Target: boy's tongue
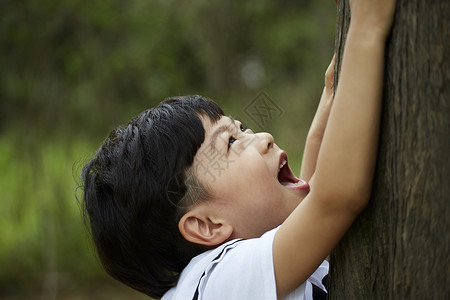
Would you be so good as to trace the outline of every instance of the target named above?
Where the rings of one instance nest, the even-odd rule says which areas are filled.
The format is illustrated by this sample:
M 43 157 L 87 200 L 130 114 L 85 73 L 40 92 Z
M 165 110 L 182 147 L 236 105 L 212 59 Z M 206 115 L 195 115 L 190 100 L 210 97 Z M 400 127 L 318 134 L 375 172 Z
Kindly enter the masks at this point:
M 305 181 L 298 178 L 293 174 L 287 162 L 280 170 L 278 174 L 278 179 L 281 184 L 287 188 L 292 189 L 298 190 L 302 190 L 309 189 L 309 184 Z
M 280 182 L 281 184 L 287 188 L 299 190 L 309 189 L 309 185 L 307 182 L 300 179 L 299 178 L 297 183 L 287 181 L 285 182 Z

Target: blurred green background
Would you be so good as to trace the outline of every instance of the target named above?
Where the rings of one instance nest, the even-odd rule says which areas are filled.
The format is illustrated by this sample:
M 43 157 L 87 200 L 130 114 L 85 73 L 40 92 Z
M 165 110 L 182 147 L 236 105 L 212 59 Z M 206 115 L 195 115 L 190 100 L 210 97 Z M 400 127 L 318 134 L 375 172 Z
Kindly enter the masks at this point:
M 172 95 L 199 94 L 215 99 L 228 114 L 240 119 L 255 131 L 260 131 L 262 126 L 249 115 L 247 109 L 263 91 L 271 104 L 280 108 L 280 113 L 270 117 L 262 128 L 272 133 L 278 145 L 288 151 L 291 167 L 298 173 L 304 140 L 322 90 L 324 72 L 333 54 L 336 7 L 333 1 L 295 0 L 275 1 L 271 0 L 223 1 L 127 0 L 103 1 L 59 0 L 0 0 L 0 11 L 0 295 L 0 299 L 145 299 L 141 295 L 107 277 L 102 270 L 81 220 L 79 206 L 74 195 L 80 169 L 112 129 L 147 108 Z

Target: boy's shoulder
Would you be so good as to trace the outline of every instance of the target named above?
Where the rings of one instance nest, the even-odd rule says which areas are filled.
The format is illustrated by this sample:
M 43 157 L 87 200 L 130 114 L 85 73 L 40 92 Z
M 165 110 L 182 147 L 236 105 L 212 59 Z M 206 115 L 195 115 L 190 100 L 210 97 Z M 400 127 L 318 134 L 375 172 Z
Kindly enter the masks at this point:
M 232 240 L 212 250 L 207 251 L 193 258 L 186 268 L 182 272 L 177 285 L 164 295 L 163 300 L 194 299 L 215 299 L 219 300 L 240 299 L 277 299 L 276 286 L 273 263 L 273 239 L 279 227 L 267 232 L 259 238 Z M 328 272 L 328 262 L 324 261 L 312 276 L 289 295 L 289 299 L 305 299 L 312 299 L 313 289 L 317 288 L 326 291 L 322 281 Z
M 205 299 L 221 299 L 248 298 L 245 296 L 250 296 L 260 299 L 258 295 L 274 296 L 266 299 L 276 299 L 276 291 L 273 264 L 272 248 L 273 240 L 277 228 L 265 233 L 261 238 L 249 239 L 238 239 L 227 242 L 212 250 L 207 251 L 193 258 L 182 272 L 177 285 L 164 295 L 163 300 L 186 299 L 194 299 L 196 293 Z

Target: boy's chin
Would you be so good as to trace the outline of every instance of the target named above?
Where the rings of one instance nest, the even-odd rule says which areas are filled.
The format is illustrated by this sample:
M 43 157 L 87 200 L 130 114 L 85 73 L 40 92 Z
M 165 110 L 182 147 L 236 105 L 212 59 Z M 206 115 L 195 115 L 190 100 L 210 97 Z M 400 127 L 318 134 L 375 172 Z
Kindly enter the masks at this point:
M 310 190 L 309 188 L 305 189 L 301 189 L 295 188 L 297 189 L 292 189 L 284 187 L 284 188 L 289 195 L 293 198 L 294 198 L 297 203 L 298 201 L 298 204 L 304 200 L 307 196 L 309 194 Z

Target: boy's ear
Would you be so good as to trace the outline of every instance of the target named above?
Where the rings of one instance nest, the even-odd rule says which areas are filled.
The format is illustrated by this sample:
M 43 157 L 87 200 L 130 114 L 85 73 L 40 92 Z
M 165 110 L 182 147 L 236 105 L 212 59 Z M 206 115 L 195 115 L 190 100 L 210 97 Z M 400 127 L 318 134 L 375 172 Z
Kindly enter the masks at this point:
M 202 210 L 198 210 L 194 209 L 187 212 L 179 221 L 178 225 L 180 232 L 186 240 L 190 242 L 207 246 L 214 246 L 219 245 L 228 240 L 233 232 L 233 227 L 229 224 L 206 214 Z

